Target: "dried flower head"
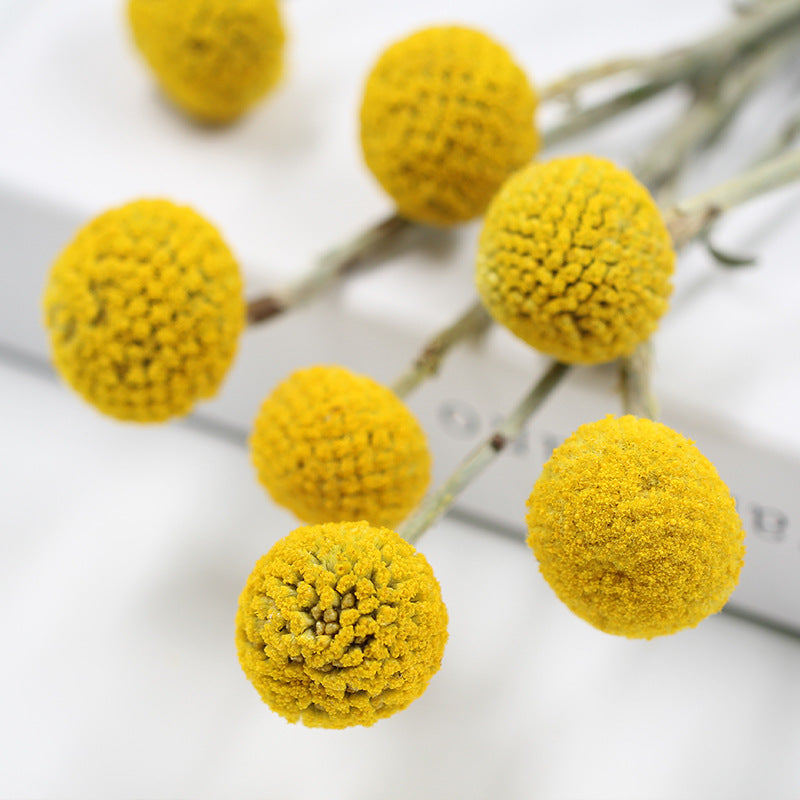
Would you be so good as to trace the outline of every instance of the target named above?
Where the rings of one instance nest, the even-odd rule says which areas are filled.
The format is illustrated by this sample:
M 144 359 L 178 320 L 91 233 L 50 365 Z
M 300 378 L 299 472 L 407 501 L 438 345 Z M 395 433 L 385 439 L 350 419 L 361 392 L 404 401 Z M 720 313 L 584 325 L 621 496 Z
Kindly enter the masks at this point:
M 153 71 L 163 90 L 180 108 L 200 120 L 215 123 L 228 122 L 238 117 L 271 89 L 282 75 L 284 32 L 277 0 L 129 0 L 128 15 L 136 44 Z
M 478 217 L 509 174 L 531 159 L 540 143 L 533 119 L 538 99 L 528 80 L 504 47 L 478 31 L 460 27 L 433 27 L 417 32 L 386 49 L 367 79 L 361 110 L 361 141 L 366 164 L 397 205 L 399 213 L 411 220 L 438 225 L 450 225 Z
M 534 348 L 566 363 L 603 363 L 630 353 L 655 330 L 658 320 L 668 307 L 675 253 L 661 214 L 647 190 L 626 171 L 605 160 L 589 156 L 556 159 L 544 164 L 533 164 L 510 177 L 489 207 L 480 240 L 475 277 L 479 294 L 493 317 Z
M 193 210 L 162 200 L 140 200 L 103 213 L 85 226 L 59 256 L 51 270 L 44 297 L 45 324 L 48 329 L 54 363 L 61 376 L 90 403 L 104 413 L 125 421 L 157 422 L 188 413 L 199 399 L 215 395 L 234 357 L 244 322 L 244 304 L 239 266 L 215 227 Z
M 417 505 L 427 488 L 430 478 L 430 456 L 424 432 L 410 411 L 393 392 L 368 377 L 355 374 L 340 366 L 317 366 L 295 372 L 280 384 L 264 402 L 258 414 L 250 441 L 251 453 L 260 481 L 277 503 L 289 509 L 305 522 L 343 521 L 365 519 L 376 525 L 396 525 Z
M 629 416 L 609 418 L 582 426 L 554 451 L 528 500 L 529 543 L 539 561 L 542 574 L 562 601 L 576 614 L 605 632 L 635 638 L 652 638 L 697 625 L 704 618 L 720 610 L 737 584 L 744 553 L 744 533 L 732 497 L 713 466 L 689 440 L 662 424 Z
M 302 721 L 306 726 L 336 728 L 358 725 L 368 726 L 404 708 L 423 694 L 431 677 L 438 671 L 447 638 L 447 614 L 438 583 L 426 559 L 396 533 L 361 521 L 301 527 L 279 541 L 258 561 L 240 597 L 235 639 L 242 668 L 267 705 L 291 722 Z

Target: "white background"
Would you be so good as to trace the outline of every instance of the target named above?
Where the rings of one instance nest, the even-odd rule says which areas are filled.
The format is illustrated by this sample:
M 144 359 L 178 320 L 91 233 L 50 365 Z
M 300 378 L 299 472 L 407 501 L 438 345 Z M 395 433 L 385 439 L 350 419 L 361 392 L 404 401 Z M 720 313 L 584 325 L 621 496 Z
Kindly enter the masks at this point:
M 332 733 L 290 726 L 264 706 L 237 667 L 232 630 L 237 596 L 255 560 L 296 523 L 266 501 L 240 444 L 205 435 L 188 424 L 154 428 L 121 426 L 99 417 L 62 387 L 10 360 L 0 366 L 0 446 L 2 450 L 0 561 L 0 797 L 95 798 L 258 797 L 649 798 L 796 798 L 800 792 L 800 642 L 721 614 L 692 631 L 648 643 L 606 637 L 573 617 L 553 598 L 525 545 L 447 519 L 420 542 L 440 581 L 452 621 L 444 664 L 425 695 L 407 710 L 371 728 Z M 119 4 L 100 0 L 0 2 L 0 48 L 0 175 L 5 182 L 70 206 L 83 216 L 135 195 L 169 192 L 196 203 L 221 224 L 259 276 L 287 270 L 389 208 L 358 160 L 353 118 L 362 77 L 377 52 L 395 36 L 429 21 L 463 21 L 482 26 L 513 46 L 518 58 L 542 82 L 577 64 L 634 48 L 643 53 L 697 34 L 724 18 L 724 5 L 710 0 L 531 3 L 408 2 L 401 4 L 288 0 L 292 65 L 282 90 L 265 106 L 224 135 L 191 128 L 160 101 L 126 40 Z M 337 158 L 318 156 L 319 183 L 291 182 L 291 168 L 334 148 Z M 598 135 L 596 142 L 620 158 L 634 156 L 635 146 Z M 331 83 L 345 73 L 354 76 L 347 100 Z M 90 113 L 97 128 L 88 140 L 82 122 Z M 24 124 L 38 116 L 49 121 L 34 131 Z

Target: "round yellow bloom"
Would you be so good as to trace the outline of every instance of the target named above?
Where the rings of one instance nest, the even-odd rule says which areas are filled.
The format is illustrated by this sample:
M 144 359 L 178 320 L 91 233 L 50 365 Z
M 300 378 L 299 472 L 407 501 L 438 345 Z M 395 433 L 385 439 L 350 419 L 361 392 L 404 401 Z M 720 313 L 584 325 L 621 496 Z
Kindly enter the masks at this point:
M 125 421 L 157 422 L 188 413 L 197 400 L 215 395 L 234 357 L 244 322 L 244 304 L 239 266 L 217 230 L 195 211 L 164 200 L 140 200 L 104 213 L 82 228 L 52 266 L 44 297 L 45 324 L 49 332 L 54 363 L 61 376 L 90 403 L 104 413 Z
M 290 510 L 305 522 L 343 521 L 365 519 L 376 525 L 392 526 L 405 518 L 421 499 L 429 485 L 431 460 L 424 432 L 410 411 L 393 392 L 368 377 L 355 374 L 339 366 L 317 366 L 295 372 L 278 386 L 261 406 L 250 441 L 252 459 L 260 481 L 278 504 Z
M 713 466 L 689 440 L 662 424 L 629 416 L 609 418 L 582 426 L 554 451 L 528 500 L 529 543 L 539 561 L 541 572 L 558 596 L 573 612 L 604 632 L 635 638 L 652 638 L 697 625 L 702 619 L 720 610 L 737 584 L 744 553 L 744 532 L 731 495 Z
M 499 322 L 536 349 L 566 363 L 598 364 L 629 354 L 654 331 L 668 305 L 674 261 L 672 243 L 659 210 L 647 190 L 626 171 L 605 160 L 589 156 L 556 159 L 544 164 L 532 164 L 509 179 L 489 206 L 480 240 L 476 272 L 477 289 L 488 311 Z
M 367 79 L 361 110 L 361 143 L 367 166 L 394 201 L 400 214 L 411 220 L 438 225 L 452 225 L 480 215 L 508 175 L 531 159 L 540 144 L 534 121 L 537 98 L 533 87 L 505 48 L 480 32 L 462 27 L 434 27 L 417 32 L 385 50 Z
M 361 521 L 301 527 L 276 543 L 257 563 L 241 595 L 236 622 L 236 643 L 242 668 L 265 702 L 285 719 L 314 727 L 342 728 L 354 725 L 368 726 L 405 708 L 423 694 L 431 677 L 438 671 L 447 639 L 447 613 L 436 578 L 426 559 L 396 533 Z
M 285 34 L 276 0 L 129 0 L 128 15 L 136 44 L 149 64 L 165 93 L 183 110 L 202 121 L 218 123 L 231 121 L 239 116 L 270 90 L 278 81 L 282 72 Z

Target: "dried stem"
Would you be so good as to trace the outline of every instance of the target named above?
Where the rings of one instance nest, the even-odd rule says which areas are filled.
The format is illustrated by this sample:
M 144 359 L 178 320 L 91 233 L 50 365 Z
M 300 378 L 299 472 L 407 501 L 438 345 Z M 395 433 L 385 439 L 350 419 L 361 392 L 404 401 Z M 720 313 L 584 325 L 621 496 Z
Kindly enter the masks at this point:
M 249 323 L 254 324 L 263 322 L 287 310 L 298 306 L 311 299 L 338 279 L 362 266 L 373 257 L 393 238 L 415 224 L 396 214 L 392 215 L 367 229 L 346 244 L 323 255 L 310 273 L 299 281 L 277 292 L 254 299 L 248 304 L 247 313 Z
M 666 213 L 665 219 L 677 250 L 702 233 L 723 213 L 756 197 L 800 179 L 800 152 L 793 151 L 773 158 L 706 192 L 679 203 Z
M 673 85 L 675 80 L 659 81 L 653 80 L 642 85 L 627 89 L 594 105 L 582 108 L 569 115 L 566 119 L 543 133 L 542 137 L 543 147 L 548 148 L 560 143 L 565 140 L 637 106 L 641 104 Z
M 765 42 L 778 40 L 785 35 L 793 33 L 800 22 L 800 2 L 796 0 L 781 0 L 781 2 L 765 3 L 759 13 L 736 20 L 720 31 L 699 41 L 690 47 L 680 48 L 655 59 L 651 68 L 645 71 L 645 76 L 661 80 L 672 77 L 674 81 L 691 80 L 710 70 L 722 70 L 738 61 L 744 55 L 760 48 Z
M 452 347 L 469 338 L 479 336 L 487 330 L 492 320 L 480 301 L 476 301 L 453 323 L 441 331 L 425 344 L 420 353 L 406 372 L 397 379 L 393 385 L 393 390 L 401 399 L 407 396 L 423 381 L 437 373 L 443 360 Z
M 400 528 L 398 533 L 410 542 L 414 542 L 447 511 L 461 491 L 511 442 L 519 435 L 527 421 L 556 387 L 569 369 L 568 365 L 553 361 L 548 369 L 526 394 L 501 425 L 480 445 L 468 455 L 457 469 L 441 487 L 426 499 L 413 515 Z
M 758 163 L 764 163 L 781 154 L 793 146 L 797 139 L 800 138 L 800 110 L 790 117 L 774 141 L 761 156 Z
M 779 39 L 794 32 L 800 24 L 800 2 L 796 0 L 781 0 L 780 2 L 764 3 L 758 13 L 737 19 L 721 30 L 687 47 L 672 50 L 649 59 L 617 59 L 600 66 L 583 70 L 554 82 L 554 87 L 562 87 L 565 96 L 574 96 L 578 89 L 612 75 L 618 75 L 625 71 L 636 71 L 638 83 L 594 105 L 580 109 L 543 135 L 545 146 L 550 146 L 642 103 L 657 94 L 679 83 L 693 81 L 710 70 L 724 71 L 744 56 L 762 46 L 765 42 Z M 556 96 L 551 88 L 542 92 L 548 99 Z
M 577 70 L 553 82 L 539 93 L 543 101 L 573 97 L 581 88 L 630 72 L 638 73 L 641 84 L 665 80 L 674 83 L 689 79 L 709 68 L 731 63 L 748 51 L 756 48 L 774 36 L 784 34 L 800 22 L 800 5 L 794 0 L 761 0 L 754 4 L 758 12 L 745 19 L 737 19 L 718 31 L 688 46 L 672 49 L 651 57 L 621 57 Z
M 781 0 L 748 0 L 739 0 L 733 3 L 733 8 L 736 13 L 742 15 L 749 15 L 761 13 L 767 8 L 773 5 Z
M 598 64 L 579 69 L 551 83 L 539 91 L 539 99 L 543 102 L 562 99 L 571 100 L 579 90 L 597 82 L 629 72 L 643 69 L 651 64 L 651 58 L 622 57 Z
M 683 201 L 664 214 L 676 250 L 680 249 L 693 239 L 703 234 L 718 217 L 726 211 L 749 200 L 794 181 L 800 179 L 800 152 L 789 152 L 770 159 L 729 181 L 701 194 Z M 653 418 L 657 417 L 657 402 L 650 388 L 650 377 L 652 369 L 652 344 L 646 341 L 628 358 L 620 361 L 620 378 L 624 408 L 627 413 Z
M 631 356 L 621 359 L 620 379 L 625 413 L 655 419 L 658 415 L 657 401 L 651 389 L 652 362 L 653 358 L 652 344 L 649 340 L 640 344 Z
M 692 154 L 712 144 L 730 123 L 744 102 L 783 61 L 789 48 L 795 45 L 794 40 L 777 47 L 765 48 L 738 63 L 735 68 L 721 74 L 716 70 L 697 86 L 692 104 L 684 115 L 654 143 L 635 171 L 638 176 L 662 201 L 673 186 L 685 163 Z
M 636 170 L 637 175 L 658 198 L 660 205 L 668 202 L 672 197 L 681 172 L 692 154 L 707 147 L 721 135 L 743 103 L 778 66 L 786 56 L 786 51 L 796 43 L 791 40 L 776 47 L 766 47 L 737 63 L 736 68 L 722 75 L 717 71 L 698 81 L 693 102 L 687 112 L 655 142 Z M 653 352 L 652 340 L 641 344 L 631 356 L 620 361 L 620 384 L 625 412 L 654 419 L 657 415 L 657 401 L 651 387 Z

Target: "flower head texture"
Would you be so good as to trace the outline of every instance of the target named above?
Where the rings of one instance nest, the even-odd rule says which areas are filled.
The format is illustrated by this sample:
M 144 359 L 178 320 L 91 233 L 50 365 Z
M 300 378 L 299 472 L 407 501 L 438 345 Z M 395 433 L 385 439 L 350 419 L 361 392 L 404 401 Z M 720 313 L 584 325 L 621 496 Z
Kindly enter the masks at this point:
M 516 64 L 506 49 L 481 32 L 461 27 L 431 27 L 415 33 L 387 48 L 367 78 L 361 109 L 361 143 L 366 164 L 392 199 L 401 215 L 419 222 L 445 226 L 467 221 L 481 214 L 508 175 L 531 159 L 540 143 L 533 119 L 538 99 L 524 72 Z
M 561 600 L 579 616 L 604 632 L 635 638 L 651 638 L 696 625 L 706 617 L 720 610 L 737 584 L 744 553 L 744 533 L 730 493 L 713 466 L 689 440 L 662 424 L 629 416 L 608 418 L 579 427 L 551 456 L 528 501 L 528 541 L 538 559 L 541 572 Z
M 260 481 L 278 504 L 290 510 L 304 522 L 340 521 L 366 519 L 373 524 L 391 526 L 405 518 L 421 499 L 429 484 L 431 460 L 424 433 L 413 415 L 393 392 L 369 378 L 337 366 L 316 366 L 295 372 L 279 385 L 263 403 L 257 417 L 250 441 L 251 455 Z
M 136 45 L 153 71 L 162 89 L 172 101 L 190 115 L 204 122 L 221 123 L 232 121 L 264 96 L 279 81 L 283 66 L 284 31 L 277 0 L 128 0 L 128 16 Z
M 476 271 L 477 290 L 492 317 L 534 348 L 563 362 L 595 364 L 631 354 L 637 345 L 650 336 L 668 306 L 674 261 L 671 239 L 657 207 L 647 190 L 628 172 L 592 155 L 556 159 L 524 168 L 508 180 L 490 205 L 480 239 Z
M 59 256 L 51 269 L 44 297 L 45 324 L 49 333 L 53 360 L 60 375 L 91 404 L 107 415 L 126 421 L 157 422 L 187 414 L 198 400 L 215 395 L 233 360 L 244 323 L 242 284 L 238 265 L 216 228 L 194 211 L 165 200 L 139 200 L 104 213 L 85 226 Z
M 279 541 L 258 561 L 240 597 L 236 625 L 236 640 L 241 666 L 267 705 L 291 722 L 302 721 L 306 726 L 336 728 L 358 725 L 367 726 L 408 706 L 424 692 L 431 677 L 439 670 L 447 637 L 447 613 L 437 581 L 425 557 L 390 529 L 372 527 L 364 521 L 301 527 Z

